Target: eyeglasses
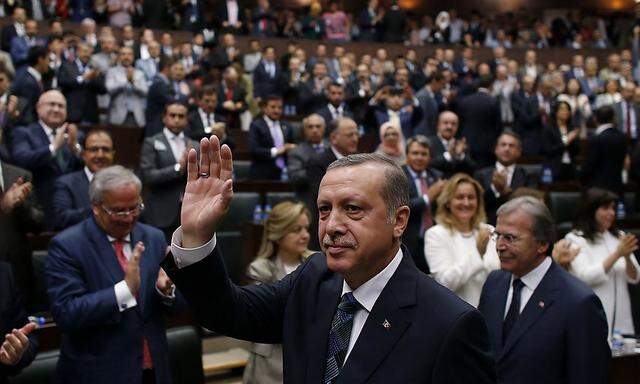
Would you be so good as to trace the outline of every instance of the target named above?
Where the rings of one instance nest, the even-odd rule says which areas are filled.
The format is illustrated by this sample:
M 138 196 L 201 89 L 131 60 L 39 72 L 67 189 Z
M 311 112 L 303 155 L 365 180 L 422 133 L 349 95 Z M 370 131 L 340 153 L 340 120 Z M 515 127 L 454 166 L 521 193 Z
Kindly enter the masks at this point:
M 127 210 L 124 210 L 114 211 L 107 208 L 103 205 L 101 205 L 101 207 L 110 217 L 115 218 L 123 218 L 127 217 L 131 215 L 137 215 L 144 210 L 144 204 L 140 202 L 135 208 Z
M 96 153 L 100 151 L 107 153 L 111 153 L 113 150 L 113 148 L 104 146 L 97 146 L 95 147 L 86 147 L 84 150 L 90 153 Z
M 511 234 L 507 233 L 503 234 L 496 231 L 495 230 L 492 234 L 492 239 L 497 243 L 501 237 L 508 245 L 512 245 L 516 243 L 523 238 L 521 237 L 523 236 L 518 236 Z

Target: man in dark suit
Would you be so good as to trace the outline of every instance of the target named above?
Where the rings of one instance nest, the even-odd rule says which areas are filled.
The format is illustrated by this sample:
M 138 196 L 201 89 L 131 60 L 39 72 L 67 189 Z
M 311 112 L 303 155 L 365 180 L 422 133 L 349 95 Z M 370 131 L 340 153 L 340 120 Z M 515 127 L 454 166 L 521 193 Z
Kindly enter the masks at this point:
M 20 71 L 13 82 L 11 93 L 19 98 L 25 107 L 22 109 L 21 114 L 16 124 L 19 125 L 26 125 L 31 123 L 37 121 L 36 105 L 40 96 L 47 88 L 46 81 L 42 78 L 49 70 L 49 58 L 47 48 L 39 46 L 35 46 L 29 50 L 28 61 L 28 66 L 25 71 Z
M 252 157 L 252 162 L 250 168 L 250 178 L 256 180 L 280 180 L 282 177 L 282 172 L 286 170 L 286 153 L 295 147 L 292 128 L 280 119 L 282 115 L 282 100 L 280 96 L 272 95 L 266 98 L 263 102 L 263 115 L 253 120 L 250 127 L 248 140 L 249 144 L 249 150 Z
M 406 230 L 403 235 L 403 243 L 407 246 L 417 268 L 425 274 L 429 274 L 429 269 L 424 252 L 424 232 L 434 224 L 435 202 L 446 182 L 442 179 L 442 173 L 429 167 L 430 156 L 429 141 L 424 135 L 418 135 L 407 140 L 407 164 L 402 167 L 410 183 L 410 215 Z
M 325 93 L 328 102 L 314 112 L 321 116 L 322 116 L 326 124 L 328 124 L 332 121 L 338 118 L 345 117 L 353 118 L 353 116 L 344 100 L 345 100 L 345 92 L 344 85 L 336 82 L 332 82 L 327 87 Z
M 600 301 L 591 288 L 559 267 L 547 254 L 553 240 L 554 226 L 552 216 L 542 201 L 531 197 L 522 197 L 510 201 L 499 208 L 496 230 L 494 234 L 502 269 L 491 273 L 483 287 L 479 307 L 488 324 L 493 353 L 496 359 L 499 382 L 528 384 L 541 383 L 608 383 L 611 353 L 607 341 L 607 321 Z
M 212 239 L 232 197 L 232 166 L 230 150 L 226 147 L 219 149 L 216 139 L 212 143 L 204 141 L 200 152 L 212 155 L 202 160 L 198 171 L 194 151 L 189 155 L 188 189 L 194 192 L 185 196 L 182 227 L 176 231 L 171 254 L 165 260 L 164 267 L 182 289 L 204 326 L 234 337 L 260 342 L 282 343 L 284 352 L 284 383 L 316 382 L 373 383 L 469 383 L 496 382 L 486 329 L 479 313 L 416 269 L 406 248 L 401 246 L 401 238 L 409 218 L 409 185 L 403 171 L 385 156 L 374 154 L 353 155 L 334 162 L 324 177 L 319 190 L 319 235 L 324 253 L 317 253 L 293 273 L 277 283 L 239 287 L 230 283 L 218 251 Z M 210 177 L 197 179 L 197 175 L 210 173 Z
M 477 166 L 472 159 L 468 149 L 466 139 L 457 139 L 456 135 L 458 131 L 459 120 L 456 114 L 450 111 L 442 111 L 438 117 L 437 130 L 437 134 L 429 137 L 430 147 L 431 166 L 444 173 L 444 178 L 448 178 L 458 172 L 463 172 L 471 175 Z
M 218 93 L 214 86 L 210 85 L 206 85 L 196 94 L 197 109 L 190 111 L 188 117 L 188 127 L 185 132 L 189 137 L 197 141 L 204 137 L 210 137 L 216 123 L 226 123 L 226 119 L 216 112 L 218 104 Z
M 0 346 L 0 384 L 7 384 L 9 377 L 17 374 L 31 363 L 35 357 L 38 345 L 36 338 L 32 333 L 37 327 L 35 323 L 28 322 L 27 318 L 27 314 L 23 305 L 19 291 L 13 278 L 11 268 L 9 264 L 0 261 L 0 331 L 2 335 L 5 335 Z
M 379 127 L 388 121 L 393 122 L 400 127 L 406 140 L 418 134 L 426 134 L 425 128 L 419 125 L 422 120 L 423 114 L 418 101 L 411 95 L 407 89 L 399 87 L 382 87 L 370 101 L 371 111 L 373 118 L 369 126 L 369 131 L 374 132 L 379 143 Z
M 132 172 L 120 166 L 112 166 L 97 172 L 91 184 L 92 217 L 62 232 L 52 239 L 45 265 L 45 278 L 53 317 L 63 333 L 55 383 L 127 383 L 138 384 L 170 382 L 164 313 L 176 305 L 176 294 L 170 279 L 159 269 L 159 263 L 166 253 L 166 243 L 161 231 L 137 222 L 142 206 L 140 181 Z
M 302 120 L 304 140 L 287 153 L 287 165 L 289 180 L 296 185 L 298 193 L 309 191 L 309 179 L 307 173 L 307 167 L 311 159 L 315 156 L 324 152 L 329 146 L 329 142 L 324 139 L 325 130 L 326 126 L 324 118 L 318 114 L 311 114 Z
M 166 107 L 163 117 L 164 129 L 159 133 L 145 139 L 142 147 L 140 159 L 140 168 L 143 182 L 148 189 L 146 201 L 147 209 L 142 216 L 146 223 L 163 230 L 167 239 L 170 239 L 171 234 L 179 224 L 181 200 L 185 184 L 186 158 L 187 153 L 190 148 L 196 147 L 197 142 L 187 137 L 183 132 L 188 124 L 187 115 L 188 111 L 186 105 L 176 102 L 171 102 Z
M 514 131 L 521 137 L 523 154 L 527 156 L 535 156 L 539 155 L 542 149 L 543 137 L 543 125 L 539 101 L 537 95 L 535 84 L 535 78 L 526 74 L 522 80 L 522 88 L 514 92 L 511 97 L 511 101 L 514 117 Z
M 530 187 L 532 185 L 525 169 L 516 164 L 521 155 L 522 151 L 521 142 L 519 136 L 514 132 L 507 128 L 499 137 L 495 147 L 495 153 L 497 160 L 494 166 L 484 168 L 475 172 L 474 177 L 481 185 L 484 191 L 484 201 L 488 222 L 494 226 L 496 218 L 495 213 L 498 207 L 505 203 L 513 191 L 521 187 Z
M 630 149 L 632 149 L 640 136 L 640 106 L 633 100 L 636 87 L 633 82 L 627 82 L 622 89 L 621 93 L 623 100 L 613 104 L 615 115 L 615 120 L 617 124 L 617 128 L 626 136 L 630 144 Z
M 245 31 L 246 19 L 245 9 L 239 4 L 237 0 L 226 0 L 222 6 L 217 7 L 217 11 L 215 17 L 215 21 L 223 33 L 230 32 L 236 34 L 240 34 Z
M 477 92 L 463 98 L 460 102 L 458 110 L 461 122 L 461 133 L 467 140 L 472 157 L 480 167 L 484 167 L 492 165 L 495 161 L 495 157 L 492 150 L 502 129 L 500 106 L 497 100 L 489 93 L 493 79 L 489 76 L 479 78 Z
M 8 262 L 12 267 L 17 286 L 26 299 L 27 306 L 32 305 L 33 278 L 31 260 L 31 247 L 27 237 L 27 233 L 38 233 L 42 227 L 42 223 L 44 219 L 44 214 L 37 204 L 32 190 L 33 186 L 31 182 L 32 178 L 29 171 L 5 163 L 0 161 L 0 229 L 0 261 Z
M 13 64 L 17 69 L 23 69 L 28 63 L 28 53 L 31 48 L 37 45 L 45 45 L 43 44 L 38 44 L 39 42 L 37 38 L 38 30 L 38 23 L 34 20 L 27 20 L 25 23 L 25 34 L 16 36 L 11 39 L 11 46 L 10 53 Z
M 64 62 L 58 72 L 58 83 L 63 93 L 69 102 L 74 107 L 69 110 L 69 121 L 77 123 L 98 123 L 99 117 L 97 101 L 98 94 L 104 94 L 106 91 L 104 80 L 104 74 L 99 70 L 91 67 L 90 61 L 93 50 L 91 46 L 86 43 L 79 43 L 77 50 L 77 57 L 75 61 L 71 62 Z
M 443 75 L 439 72 L 438 72 L 430 76 L 427 83 L 416 95 L 423 113 L 424 133 L 429 136 L 435 135 L 437 130 L 437 121 L 441 107 L 439 93 L 443 88 L 445 83 Z
M 262 55 L 262 59 L 254 71 L 253 74 L 254 98 L 259 99 L 263 99 L 270 95 L 281 95 L 282 91 L 281 88 L 281 69 L 276 61 L 276 54 L 274 46 L 266 46 L 263 50 Z
M 619 194 L 623 192 L 622 171 L 628 151 L 628 139 L 614 124 L 614 109 L 610 106 L 603 106 L 597 110 L 595 116 L 596 120 L 599 125 L 594 134 L 589 140 L 587 146 L 587 154 L 580 173 L 580 180 L 585 187 L 597 187 L 609 190 Z
M 311 75 L 306 81 L 299 85 L 298 89 L 299 101 L 299 113 L 306 114 L 312 113 L 327 103 L 326 94 L 325 90 L 332 81 L 328 71 L 328 67 L 325 61 L 317 61 L 312 65 L 307 63 L 307 68 L 312 67 Z M 330 122 L 324 121 L 328 124 Z
M 1 44 L 0 49 L 8 53 L 11 47 L 11 42 L 13 38 L 17 36 L 21 36 L 25 34 L 25 23 L 27 19 L 27 14 L 25 9 L 20 6 L 16 6 L 13 10 L 11 18 L 13 23 L 8 23 L 4 25 L 1 31 L 0 36 L 1 40 L 0 41 Z M 5 11 L 7 11 L 7 7 L 5 4 Z
M 55 215 L 53 209 L 53 200 L 54 184 L 56 179 L 79 168 L 81 164 L 80 156 L 81 148 L 78 142 L 78 128 L 73 124 L 66 123 L 67 107 L 65 97 L 58 91 L 52 90 L 43 93 L 37 104 L 37 113 L 40 121 L 25 127 L 19 127 L 14 130 L 12 156 L 17 165 L 30 170 L 33 174 L 35 191 L 38 201 L 43 207 L 45 215 L 45 227 L 49 229 L 53 228 L 55 221 Z
M 177 101 L 186 102 L 189 96 L 188 87 L 184 79 L 185 73 L 183 64 L 179 61 L 174 61 L 170 59 L 166 59 L 160 61 L 159 70 L 150 87 L 147 96 L 147 106 L 145 109 L 145 137 L 153 136 L 161 132 L 163 128 L 163 124 L 162 120 L 166 105 L 173 101 Z
M 53 198 L 53 208 L 56 230 L 62 230 L 83 221 L 91 216 L 91 205 L 89 195 L 89 185 L 95 173 L 102 169 L 112 165 L 115 153 L 111 135 L 106 129 L 96 128 L 88 132 L 82 145 L 81 154 L 85 167 L 81 170 L 64 175 L 55 180 Z
M 235 67 L 229 66 L 224 70 L 222 80 L 217 88 L 218 94 L 218 103 L 216 112 L 220 114 L 225 120 L 229 129 L 235 129 L 240 128 L 240 117 L 242 113 L 246 111 L 247 107 L 246 100 L 247 92 L 239 83 L 239 75 Z

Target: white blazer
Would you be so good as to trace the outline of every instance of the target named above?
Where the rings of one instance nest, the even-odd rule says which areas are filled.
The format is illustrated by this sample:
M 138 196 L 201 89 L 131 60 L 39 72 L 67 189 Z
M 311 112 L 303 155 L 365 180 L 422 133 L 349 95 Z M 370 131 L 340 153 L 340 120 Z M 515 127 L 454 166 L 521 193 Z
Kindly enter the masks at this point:
M 477 307 L 484 283 L 490 271 L 501 268 L 496 249 L 496 242 L 490 239 L 484 255 L 480 255 L 476 246 L 476 239 L 477 231 L 474 231 L 472 236 L 466 237 L 456 230 L 450 230 L 442 225 L 436 225 L 427 230 L 425 236 L 425 255 L 431 272 L 436 281 L 448 288 L 470 304 Z M 487 224 L 481 225 L 493 231 L 493 227 Z

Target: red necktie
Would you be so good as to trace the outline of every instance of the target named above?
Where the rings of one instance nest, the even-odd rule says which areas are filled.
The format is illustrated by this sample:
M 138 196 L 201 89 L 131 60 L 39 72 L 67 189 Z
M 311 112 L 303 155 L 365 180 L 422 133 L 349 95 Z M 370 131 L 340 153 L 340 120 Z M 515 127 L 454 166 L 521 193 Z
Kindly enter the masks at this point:
M 629 138 L 631 138 L 631 106 L 629 102 L 626 102 L 626 132 Z
M 124 272 L 126 273 L 128 261 L 124 253 L 123 247 L 125 242 L 121 240 L 115 240 L 114 243 L 115 252 L 119 263 Z M 153 369 L 153 363 L 149 347 L 147 340 L 143 336 L 143 369 Z
M 424 232 L 433 225 L 433 220 L 431 214 L 430 205 L 424 208 L 423 214 L 420 235 L 424 236 Z M 428 190 L 428 186 L 425 178 L 419 176 L 421 193 L 423 196 L 427 194 Z
M 227 101 L 232 101 L 233 99 L 233 90 L 229 88 L 227 88 L 225 96 Z

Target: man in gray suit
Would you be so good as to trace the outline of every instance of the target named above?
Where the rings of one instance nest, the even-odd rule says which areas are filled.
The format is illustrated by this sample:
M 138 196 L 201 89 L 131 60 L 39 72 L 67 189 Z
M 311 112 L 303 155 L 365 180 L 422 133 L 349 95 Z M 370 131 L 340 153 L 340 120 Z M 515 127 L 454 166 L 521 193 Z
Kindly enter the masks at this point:
M 148 86 L 143 72 L 133 67 L 134 57 L 134 51 L 129 47 L 123 47 L 119 49 L 118 65 L 109 69 L 106 74 L 106 88 L 111 97 L 109 112 L 109 123 L 117 125 L 134 125 L 140 127 L 144 126 L 145 122 L 145 109 Z
M 295 183 L 298 188 L 307 188 L 309 180 L 307 176 L 306 169 L 308 162 L 314 155 L 322 153 L 329 145 L 328 141 L 324 139 L 325 125 L 325 120 L 318 114 L 314 113 L 303 119 L 303 129 L 304 141 L 299 143 L 297 147 L 288 152 L 287 157 L 287 165 L 289 178 L 291 182 Z
M 635 144 L 640 136 L 640 125 L 638 119 L 640 119 L 640 106 L 633 101 L 636 87 L 632 82 L 627 82 L 621 92 L 623 100 L 614 104 L 613 107 L 615 111 L 616 121 L 618 129 L 626 135 L 631 144 L 629 147 L 630 151 L 634 148 Z
M 173 101 L 166 106 L 163 116 L 164 127 L 161 133 L 146 138 L 142 146 L 140 167 L 143 181 L 147 190 L 146 209 L 143 215 L 144 222 L 159 228 L 163 230 L 168 241 L 171 239 L 171 234 L 179 225 L 182 196 L 186 181 L 186 157 L 189 149 L 197 147 L 197 142 L 190 139 L 183 132 L 188 124 L 186 105 Z

